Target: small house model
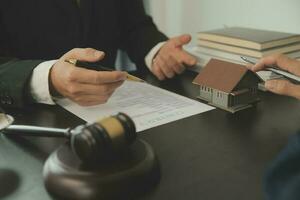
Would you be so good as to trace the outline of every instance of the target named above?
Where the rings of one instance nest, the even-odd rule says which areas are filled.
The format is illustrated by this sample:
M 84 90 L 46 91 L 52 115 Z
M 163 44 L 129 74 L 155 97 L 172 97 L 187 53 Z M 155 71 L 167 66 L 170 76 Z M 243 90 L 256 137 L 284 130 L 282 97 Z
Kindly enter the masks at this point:
M 233 113 L 246 108 L 251 107 L 255 103 L 259 101 L 258 94 L 258 85 L 261 80 L 257 75 L 257 74 L 247 69 L 245 66 L 215 59 L 211 59 L 209 63 L 203 68 L 199 74 L 195 79 L 193 83 L 199 86 L 200 92 L 198 98 L 202 99 L 212 105 L 231 112 Z

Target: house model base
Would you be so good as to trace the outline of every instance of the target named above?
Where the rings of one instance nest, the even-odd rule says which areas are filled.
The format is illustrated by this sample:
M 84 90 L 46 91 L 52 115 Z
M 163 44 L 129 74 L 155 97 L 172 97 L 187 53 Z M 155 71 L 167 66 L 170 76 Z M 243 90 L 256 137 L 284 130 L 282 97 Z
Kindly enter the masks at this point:
M 261 81 L 257 74 L 249 70 L 244 66 L 232 63 L 214 59 L 211 59 L 207 65 L 201 70 L 198 76 L 194 79 L 193 83 L 199 86 L 199 93 L 198 98 L 206 102 L 211 105 L 233 113 L 246 109 L 251 107 L 259 101 L 258 92 L 258 85 Z
M 254 106 L 256 106 L 257 103 L 261 101 L 260 100 L 259 98 L 255 101 L 251 103 L 247 104 L 243 104 L 231 107 L 226 107 L 215 104 L 211 102 L 208 102 L 206 99 L 202 98 L 200 97 L 202 96 L 197 96 L 197 98 L 206 103 L 210 105 L 221 109 L 227 111 L 231 113 L 236 113 L 236 112 L 244 110 L 250 108 Z

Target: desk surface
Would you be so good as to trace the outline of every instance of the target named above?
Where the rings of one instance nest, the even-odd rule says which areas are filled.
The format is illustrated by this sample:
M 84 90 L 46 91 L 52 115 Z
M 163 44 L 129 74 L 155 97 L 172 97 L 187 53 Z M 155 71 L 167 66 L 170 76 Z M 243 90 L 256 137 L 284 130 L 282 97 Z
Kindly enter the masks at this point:
M 263 200 L 262 183 L 262 176 L 269 163 L 286 143 L 289 135 L 295 133 L 300 127 L 299 121 L 300 115 L 300 102 L 291 98 L 279 96 L 268 93 L 260 93 L 262 102 L 255 107 L 235 114 L 231 114 L 218 109 L 161 126 L 143 132 L 139 135 L 153 146 L 160 160 L 162 173 L 161 181 L 155 190 L 149 194 L 145 195 L 142 199 L 151 199 L 160 200 L 171 199 L 176 200 L 182 199 L 231 200 L 235 199 L 244 200 Z M 7 138 L 1 134 L 0 139 L 0 198 L 18 200 L 41 199 L 45 200 L 50 199 L 43 186 L 42 173 L 43 164 L 48 155 L 64 141 L 60 139 L 30 138 Z M 54 127 L 73 127 L 83 123 L 83 121 L 57 106 L 38 105 L 24 109 L 8 111 L 16 117 L 16 124 L 30 124 Z M 183 76 L 160 83 L 150 75 L 144 76 L 150 83 L 194 99 L 198 90 L 190 83 L 196 74 L 192 72 L 186 72 Z

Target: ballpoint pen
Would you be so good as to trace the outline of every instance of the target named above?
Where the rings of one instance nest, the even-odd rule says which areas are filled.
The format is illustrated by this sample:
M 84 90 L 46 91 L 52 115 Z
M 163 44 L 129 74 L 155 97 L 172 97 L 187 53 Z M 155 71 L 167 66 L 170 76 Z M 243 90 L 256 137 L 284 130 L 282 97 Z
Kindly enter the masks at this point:
M 71 64 L 72 64 L 76 66 L 88 69 L 100 71 L 114 71 L 114 70 L 103 66 L 97 63 L 93 63 L 81 61 L 74 59 L 68 59 L 64 61 Z M 127 73 L 127 77 L 126 80 L 140 82 L 145 82 L 145 81 L 135 76 L 131 75 Z
M 278 67 L 276 66 L 267 66 L 266 70 L 271 71 L 277 74 L 284 76 L 284 77 L 289 79 L 293 81 L 300 82 L 300 77 L 297 76 L 290 73 L 289 72 L 278 69 Z M 246 62 L 252 64 L 256 64 L 258 60 L 252 58 L 244 57 L 246 56 L 241 56 L 241 59 Z

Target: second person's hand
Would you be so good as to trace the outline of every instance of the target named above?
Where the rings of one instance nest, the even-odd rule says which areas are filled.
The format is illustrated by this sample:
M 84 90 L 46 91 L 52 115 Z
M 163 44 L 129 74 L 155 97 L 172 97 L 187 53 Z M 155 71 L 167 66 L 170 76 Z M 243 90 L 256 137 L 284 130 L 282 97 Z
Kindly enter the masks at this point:
M 64 61 L 70 59 L 77 59 L 83 61 L 91 62 L 95 62 L 103 59 L 105 55 L 104 52 L 99 51 L 89 48 L 84 49 L 74 49 L 70 51 L 61 57 L 58 61 L 52 68 L 50 72 L 49 78 L 50 84 L 53 88 L 55 93 L 59 93 L 61 95 L 70 99 L 76 103 L 82 106 L 90 106 L 105 103 L 113 93 L 126 79 L 127 73 L 118 71 L 106 72 L 108 71 L 100 71 L 90 70 L 78 67 L 77 67 Z
M 249 69 L 255 72 L 263 70 L 269 66 L 276 66 L 297 76 L 300 76 L 300 61 L 293 59 L 281 54 L 275 54 L 261 59 L 257 64 L 253 66 L 249 66 Z M 287 80 L 278 80 L 274 79 L 276 80 L 270 80 L 266 81 L 265 85 L 266 89 L 272 92 L 277 94 L 291 96 L 296 98 L 300 100 L 300 85 L 294 84 Z

